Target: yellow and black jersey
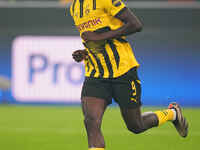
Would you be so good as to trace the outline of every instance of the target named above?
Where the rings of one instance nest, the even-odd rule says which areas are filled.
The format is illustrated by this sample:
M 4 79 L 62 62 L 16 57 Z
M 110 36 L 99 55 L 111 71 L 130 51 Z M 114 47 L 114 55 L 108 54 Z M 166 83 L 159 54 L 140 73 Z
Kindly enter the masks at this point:
M 124 36 L 119 38 L 102 41 L 94 42 L 83 42 L 88 52 L 88 58 L 84 61 L 85 65 L 85 76 L 89 77 L 102 78 L 114 78 L 118 77 L 122 75 L 134 67 L 138 67 L 139 65 L 135 58 L 130 44 L 126 40 Z M 125 4 L 120 0 L 74 0 L 70 8 L 70 12 L 75 24 L 81 35 L 84 31 L 91 31 L 99 33 L 104 32 L 111 30 L 115 30 L 123 26 L 123 22 L 115 17 L 123 12 L 126 8 Z

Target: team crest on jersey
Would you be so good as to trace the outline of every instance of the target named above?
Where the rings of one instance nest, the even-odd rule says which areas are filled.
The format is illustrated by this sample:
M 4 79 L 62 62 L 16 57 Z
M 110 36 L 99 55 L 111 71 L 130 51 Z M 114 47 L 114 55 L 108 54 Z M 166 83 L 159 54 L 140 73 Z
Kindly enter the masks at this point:
M 74 17 L 78 17 L 78 12 L 76 12 L 75 14 L 74 12 Z
M 90 12 L 89 5 L 86 5 L 85 11 L 85 15 L 88 15 Z
M 121 5 L 121 1 L 119 0 L 112 0 L 112 4 L 116 7 L 117 7 Z

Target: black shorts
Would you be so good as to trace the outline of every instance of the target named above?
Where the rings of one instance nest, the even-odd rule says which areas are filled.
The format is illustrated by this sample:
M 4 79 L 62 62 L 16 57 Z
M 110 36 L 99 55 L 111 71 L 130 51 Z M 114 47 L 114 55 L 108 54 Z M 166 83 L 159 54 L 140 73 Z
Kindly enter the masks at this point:
M 141 84 L 137 74 L 137 68 L 133 68 L 130 70 L 125 74 L 117 78 L 103 79 L 105 78 L 94 78 L 86 77 L 82 88 L 81 98 L 86 97 L 93 97 L 100 98 L 106 100 L 108 104 L 112 104 L 112 98 L 118 103 L 120 107 L 130 108 L 137 107 L 141 106 Z

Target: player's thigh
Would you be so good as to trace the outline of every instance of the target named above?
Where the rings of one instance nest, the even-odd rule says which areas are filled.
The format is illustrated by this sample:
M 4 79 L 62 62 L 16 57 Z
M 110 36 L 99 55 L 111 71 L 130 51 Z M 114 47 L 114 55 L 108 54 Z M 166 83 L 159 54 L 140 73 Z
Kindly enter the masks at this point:
M 104 79 L 86 78 L 83 85 L 82 89 L 81 98 L 82 104 L 82 108 L 84 115 L 86 119 L 91 119 L 95 120 L 100 118 L 101 119 L 107 105 L 108 105 L 112 102 L 111 91 L 111 86 L 109 82 L 105 81 L 104 80 Z
M 142 122 L 141 111 L 140 106 L 141 108 L 141 86 L 140 81 L 138 77 L 136 68 L 131 70 L 116 80 L 115 81 L 113 85 L 113 96 L 115 100 L 119 105 L 121 112 L 123 118 L 128 128 L 130 127 L 133 128 L 138 128 L 142 126 Z
M 82 97 L 81 103 L 82 107 L 82 109 L 85 119 L 87 119 L 95 121 L 99 121 L 101 123 L 102 118 L 108 104 L 104 99 L 93 97 Z
M 124 75 L 120 77 L 115 80 L 114 79 L 113 86 L 113 94 L 114 100 L 118 103 L 121 108 L 136 108 L 141 106 L 141 86 L 140 81 L 137 75 L 137 71 L 134 69 L 132 69 Z

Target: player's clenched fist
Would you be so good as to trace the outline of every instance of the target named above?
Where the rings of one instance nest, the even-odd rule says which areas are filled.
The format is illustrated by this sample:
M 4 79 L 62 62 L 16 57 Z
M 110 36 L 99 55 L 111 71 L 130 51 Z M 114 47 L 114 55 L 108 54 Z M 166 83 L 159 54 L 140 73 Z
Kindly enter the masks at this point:
M 72 55 L 73 59 L 77 62 L 81 62 L 83 60 L 87 58 L 88 54 L 88 53 L 85 49 L 83 50 L 78 50 L 74 51 Z

